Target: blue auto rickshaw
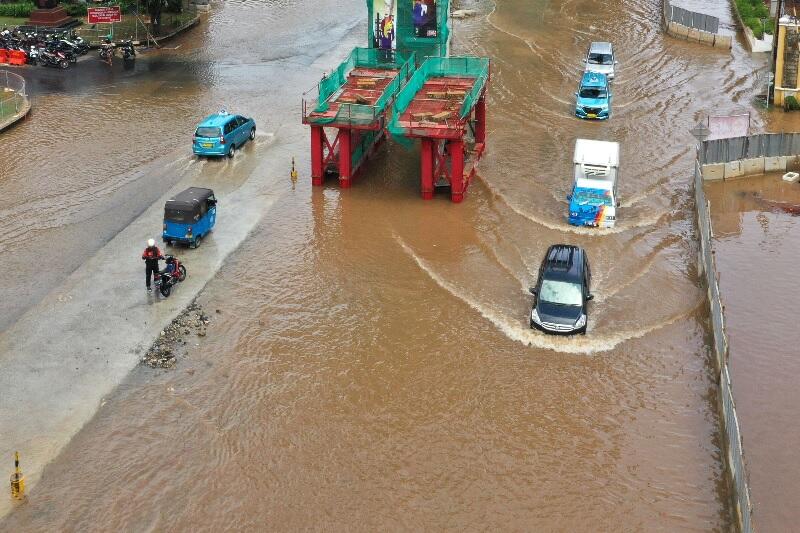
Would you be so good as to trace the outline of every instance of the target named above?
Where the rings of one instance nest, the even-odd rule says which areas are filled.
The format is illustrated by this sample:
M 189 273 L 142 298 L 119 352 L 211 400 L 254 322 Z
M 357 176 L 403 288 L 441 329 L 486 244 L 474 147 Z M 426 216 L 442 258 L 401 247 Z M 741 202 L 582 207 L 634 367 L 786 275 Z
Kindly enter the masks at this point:
M 163 232 L 162 238 L 166 244 L 185 243 L 191 248 L 196 248 L 204 237 L 213 229 L 216 219 L 216 201 L 213 190 L 204 188 L 190 187 L 167 201 L 165 205 Z

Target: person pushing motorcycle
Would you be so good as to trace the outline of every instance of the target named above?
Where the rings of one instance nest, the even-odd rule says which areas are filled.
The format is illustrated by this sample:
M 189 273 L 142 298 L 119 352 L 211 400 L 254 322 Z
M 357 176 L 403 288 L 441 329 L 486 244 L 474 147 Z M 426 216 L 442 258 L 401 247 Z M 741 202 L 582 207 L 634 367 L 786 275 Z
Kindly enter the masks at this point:
M 146 287 L 148 291 L 151 291 L 151 276 L 155 279 L 159 272 L 159 260 L 163 260 L 164 258 L 161 251 L 155 244 L 155 240 L 151 238 L 147 242 L 147 246 L 142 254 L 142 258 L 145 262 L 146 276 Z

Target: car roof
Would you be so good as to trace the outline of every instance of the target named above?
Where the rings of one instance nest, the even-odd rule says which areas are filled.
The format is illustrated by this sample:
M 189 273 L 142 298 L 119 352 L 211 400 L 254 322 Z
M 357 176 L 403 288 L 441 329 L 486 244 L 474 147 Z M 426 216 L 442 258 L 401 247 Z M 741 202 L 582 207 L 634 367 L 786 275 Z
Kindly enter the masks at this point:
M 609 42 L 592 42 L 589 49 L 589 53 L 603 53 L 612 54 L 612 44 Z
M 578 246 L 562 244 L 556 244 L 549 247 L 544 258 L 542 279 L 548 279 L 560 281 L 580 282 L 583 278 L 583 250 Z
M 217 113 L 208 116 L 200 123 L 198 127 L 221 127 L 223 126 L 232 119 L 236 117 L 236 115 L 227 113 Z
M 168 200 L 165 204 L 165 209 L 172 209 L 180 211 L 185 210 L 192 210 L 202 202 L 214 195 L 213 190 L 205 188 L 194 187 L 190 187 L 179 193 Z
M 585 87 L 599 87 L 603 88 L 607 86 L 607 77 L 605 74 L 593 72 L 584 73 L 581 81 L 581 85 Z

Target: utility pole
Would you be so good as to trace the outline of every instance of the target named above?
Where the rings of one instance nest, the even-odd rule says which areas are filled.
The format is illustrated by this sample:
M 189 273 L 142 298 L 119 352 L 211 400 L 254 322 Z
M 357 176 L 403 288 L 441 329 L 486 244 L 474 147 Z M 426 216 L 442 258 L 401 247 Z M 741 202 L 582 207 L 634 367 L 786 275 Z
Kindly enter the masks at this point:
M 783 0 L 777 0 L 777 8 L 775 14 L 775 19 L 773 31 L 772 56 L 771 73 L 772 71 L 772 82 L 768 84 L 768 102 L 774 101 L 774 81 L 777 76 L 776 68 L 777 64 L 778 36 L 779 34 L 779 21 L 781 17 L 783 9 Z

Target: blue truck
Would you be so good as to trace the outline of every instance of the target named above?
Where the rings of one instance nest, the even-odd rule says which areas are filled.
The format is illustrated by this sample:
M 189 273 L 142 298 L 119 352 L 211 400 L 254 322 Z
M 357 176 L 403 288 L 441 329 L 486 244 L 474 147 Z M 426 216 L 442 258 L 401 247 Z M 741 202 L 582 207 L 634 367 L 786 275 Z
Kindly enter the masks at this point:
M 615 226 L 619 204 L 617 189 L 617 181 L 619 170 L 619 143 L 595 140 L 577 139 L 574 154 L 574 176 L 571 194 L 567 197 L 569 204 L 568 222 L 573 225 L 609 228 Z

